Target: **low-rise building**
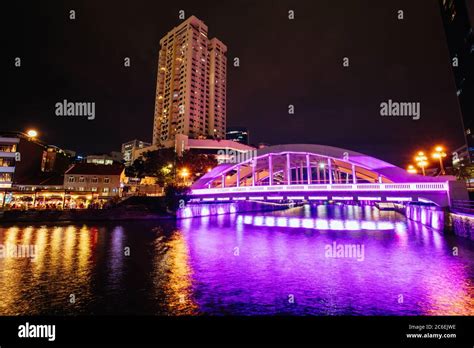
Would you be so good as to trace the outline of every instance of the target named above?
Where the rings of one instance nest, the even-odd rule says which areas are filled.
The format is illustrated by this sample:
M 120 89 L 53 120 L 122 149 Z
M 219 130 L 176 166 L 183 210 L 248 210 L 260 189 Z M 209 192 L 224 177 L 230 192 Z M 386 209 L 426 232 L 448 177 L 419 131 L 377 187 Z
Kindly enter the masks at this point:
M 117 164 L 121 164 L 123 161 L 122 152 L 113 151 L 108 154 L 95 154 L 87 155 L 85 159 L 86 164 L 87 163 L 96 164 L 108 165 Z
M 92 194 L 96 194 L 99 199 L 107 199 L 121 194 L 121 179 L 123 178 L 124 166 L 119 164 L 106 165 L 102 164 L 82 163 L 73 164 L 65 173 L 64 178 L 64 187 L 66 191 L 89 192 Z

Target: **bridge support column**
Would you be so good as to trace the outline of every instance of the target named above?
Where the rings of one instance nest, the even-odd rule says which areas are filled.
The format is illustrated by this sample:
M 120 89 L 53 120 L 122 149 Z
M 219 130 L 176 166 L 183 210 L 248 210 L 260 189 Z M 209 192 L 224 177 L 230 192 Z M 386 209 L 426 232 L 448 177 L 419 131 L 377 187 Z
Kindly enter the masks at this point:
M 310 163 L 310 159 L 309 154 L 306 154 L 306 163 L 307 179 L 307 183 L 309 186 L 312 182 L 312 175 Z
M 287 185 L 289 185 L 291 184 L 291 172 L 290 159 L 290 155 L 288 152 L 286 155 L 286 173 L 287 179 L 286 177 Z
M 237 175 L 236 182 L 236 186 L 239 187 L 240 187 L 240 166 L 241 165 L 237 166 L 237 170 L 236 177 Z
M 328 158 L 328 167 L 329 181 L 330 186 L 333 182 L 332 177 L 332 163 L 330 158 Z
M 301 184 L 304 184 L 304 167 L 302 162 L 299 169 L 300 173 L 300 178 Z M 298 184 L 300 183 L 299 181 Z
M 268 157 L 269 169 L 269 185 L 273 185 L 273 165 L 272 156 L 271 153 Z
M 254 159 L 252 163 L 252 186 L 255 186 L 255 182 L 256 182 L 255 178 L 256 172 L 255 174 L 256 168 L 256 159 Z
M 356 165 L 352 164 L 352 178 L 353 184 L 357 184 L 357 180 L 355 166 Z

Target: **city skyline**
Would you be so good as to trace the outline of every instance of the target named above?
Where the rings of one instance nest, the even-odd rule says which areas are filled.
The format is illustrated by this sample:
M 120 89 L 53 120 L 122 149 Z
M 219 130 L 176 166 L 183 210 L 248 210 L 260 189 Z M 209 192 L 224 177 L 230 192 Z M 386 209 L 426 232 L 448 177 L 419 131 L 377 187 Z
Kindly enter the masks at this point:
M 0 65 L 6 84 L 0 115 L 0 314 L 2 342 L 15 345 L 98 343 L 221 344 L 221 335 L 239 342 L 316 343 L 447 343 L 451 346 L 472 342 L 474 302 L 474 0 L 257 0 L 100 1 L 36 2 L 7 2 L 4 48 Z
M 400 1 L 387 6 L 366 6 L 366 0 L 356 4 L 348 2 L 344 8 L 352 10 L 343 13 L 323 3 L 281 3 L 272 7 L 265 3 L 256 5 L 246 21 L 242 22 L 245 8 L 234 5 L 221 8 L 213 2 L 205 2 L 198 8 L 189 3 L 181 3 L 187 18 L 194 14 L 212 28 L 212 34 L 228 44 L 228 125 L 246 125 L 251 130 L 253 143 L 310 143 L 339 146 L 369 154 L 382 152 L 385 160 L 402 166 L 409 162 L 414 151 L 440 142 L 451 151 L 462 144 L 462 129 L 455 89 L 438 6 L 434 3 L 410 4 Z M 21 43 L 30 42 L 29 48 L 13 49 L 12 66 L 7 71 L 7 79 L 11 84 L 6 100 L 4 127 L 8 130 L 37 129 L 44 141 L 81 152 L 118 150 L 121 144 L 132 139 L 150 140 L 156 80 L 159 39 L 179 23 L 179 7 L 160 12 L 160 21 L 151 21 L 152 5 L 135 8 L 131 14 L 117 7 L 108 20 L 99 18 L 107 6 L 100 4 L 94 10 L 94 18 L 88 15 L 88 8 L 78 7 L 75 21 L 68 18 L 69 8 L 56 6 L 45 28 L 18 32 Z M 64 100 L 96 102 L 97 118 L 92 121 L 64 118 L 58 119 L 54 114 L 54 103 Z M 421 118 L 417 121 L 379 116 L 379 104 L 390 99 L 421 103 Z M 369 23 L 347 30 L 362 17 L 362 10 L 370 19 Z M 49 44 L 42 46 L 33 41 L 36 35 L 46 35 Z M 128 31 L 123 31 L 118 22 L 135 17 L 141 21 L 129 21 Z M 102 20 L 97 25 L 97 35 L 91 35 L 92 20 Z M 17 56 L 22 57 L 22 68 L 14 67 L 13 60 Z M 404 20 L 397 19 L 397 12 L 402 7 L 404 12 Z M 329 26 L 338 18 L 342 20 L 342 26 Z M 288 19 L 288 10 L 294 10 L 295 19 Z M 130 67 L 124 67 L 123 60 L 130 57 Z M 25 20 L 38 21 L 31 12 Z M 342 66 L 344 57 L 349 58 L 349 67 Z M 239 58 L 240 66 L 233 66 L 233 58 Z M 273 27 L 271 33 L 263 29 L 266 24 Z M 60 45 L 71 38 L 74 45 Z M 81 141 L 87 132 L 90 142 Z M 56 25 L 61 25 L 61 33 L 54 30 Z M 294 113 L 289 113 L 289 105 L 294 106 Z M 235 30 L 237 23 L 242 23 L 240 30 Z M 38 89 L 39 81 L 47 82 Z M 317 11 L 320 5 L 326 12 Z M 37 68 L 46 63 L 45 69 Z M 19 14 L 20 7 L 12 15 Z

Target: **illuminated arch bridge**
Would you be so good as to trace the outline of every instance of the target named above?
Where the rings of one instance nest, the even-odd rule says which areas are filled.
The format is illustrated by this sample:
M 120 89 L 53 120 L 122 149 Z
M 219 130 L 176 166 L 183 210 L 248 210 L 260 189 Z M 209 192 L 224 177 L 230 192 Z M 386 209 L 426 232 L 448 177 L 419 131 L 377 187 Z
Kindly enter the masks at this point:
M 265 201 L 280 201 L 284 200 L 303 201 L 319 201 L 323 200 L 401 202 L 411 201 L 432 202 L 440 206 L 449 206 L 450 199 L 465 199 L 465 188 L 451 176 L 427 177 L 408 173 L 403 169 L 373 157 L 345 149 L 320 145 L 295 144 L 266 147 L 257 151 L 252 155 L 236 156 L 244 159 L 237 163 L 225 163 L 218 166 L 195 182 L 191 188 L 192 202 L 220 202 L 246 200 Z

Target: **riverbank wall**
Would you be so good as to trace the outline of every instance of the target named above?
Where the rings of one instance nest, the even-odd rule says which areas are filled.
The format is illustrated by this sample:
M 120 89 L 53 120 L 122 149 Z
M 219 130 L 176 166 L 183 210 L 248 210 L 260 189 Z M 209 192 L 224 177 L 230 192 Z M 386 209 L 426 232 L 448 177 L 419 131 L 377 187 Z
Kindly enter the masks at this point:
M 474 215 L 466 214 L 467 213 L 462 213 L 450 212 L 448 220 L 448 226 L 453 233 L 458 236 L 470 239 L 470 240 L 474 241 Z
M 258 212 L 281 210 L 287 209 L 297 205 L 294 203 L 279 203 L 255 201 L 235 201 L 237 202 L 221 203 L 209 203 L 189 204 L 182 209 L 177 210 L 177 218 L 185 218 L 200 217 L 214 215 L 230 214 L 234 213 L 251 212 L 260 211 Z
M 395 210 L 405 215 L 409 219 L 423 224 L 434 229 L 442 231 L 448 234 L 453 234 L 474 241 L 474 215 L 461 212 L 451 211 L 438 207 L 427 205 L 414 205 L 410 204 L 403 207 L 399 207 Z

